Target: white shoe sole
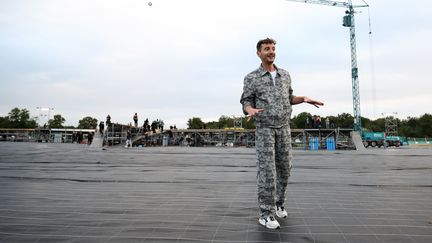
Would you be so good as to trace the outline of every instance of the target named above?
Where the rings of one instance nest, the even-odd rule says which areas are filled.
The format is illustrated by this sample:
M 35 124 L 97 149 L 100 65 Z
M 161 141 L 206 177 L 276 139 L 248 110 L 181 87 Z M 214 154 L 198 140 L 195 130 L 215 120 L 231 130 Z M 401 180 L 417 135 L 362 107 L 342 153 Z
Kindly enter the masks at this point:
M 280 227 L 280 225 L 278 225 L 274 227 L 270 226 L 271 225 L 266 224 L 265 220 L 259 220 L 259 224 L 269 229 L 279 229 Z

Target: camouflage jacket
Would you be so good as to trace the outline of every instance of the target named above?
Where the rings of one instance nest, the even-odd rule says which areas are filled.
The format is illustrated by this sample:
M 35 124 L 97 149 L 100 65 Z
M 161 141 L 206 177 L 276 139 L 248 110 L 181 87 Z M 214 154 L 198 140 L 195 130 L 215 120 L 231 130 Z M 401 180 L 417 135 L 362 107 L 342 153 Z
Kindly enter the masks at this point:
M 243 105 L 243 111 L 246 115 L 245 107 L 250 106 L 254 108 L 264 109 L 265 110 L 255 115 L 254 119 L 256 127 L 281 127 L 289 124 L 289 121 L 292 111 L 291 101 L 294 96 L 292 95 L 293 91 L 291 87 L 291 79 L 289 73 L 285 70 L 275 67 L 277 71 L 274 85 L 271 74 L 260 65 L 260 67 L 247 75 L 244 80 L 244 84 L 243 93 L 239 102 Z

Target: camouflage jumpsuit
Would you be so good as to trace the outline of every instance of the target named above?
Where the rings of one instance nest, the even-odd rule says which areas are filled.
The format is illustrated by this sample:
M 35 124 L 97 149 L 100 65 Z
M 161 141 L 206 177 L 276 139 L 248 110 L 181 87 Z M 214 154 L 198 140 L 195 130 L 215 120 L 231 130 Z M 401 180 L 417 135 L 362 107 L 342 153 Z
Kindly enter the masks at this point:
M 292 93 L 290 76 L 288 72 L 275 66 L 277 71 L 274 83 L 271 74 L 260 66 L 258 69 L 248 74 L 245 78 L 243 92 L 240 102 L 243 106 L 244 113 L 247 114 L 244 108 L 248 106 L 265 109 L 254 116 L 254 120 L 256 127 L 257 178 L 258 202 L 260 210 L 260 216 L 264 217 L 274 214 L 275 206 L 283 206 L 285 201 L 288 179 L 292 165 L 291 160 L 292 156 L 291 137 L 289 122 L 292 110 L 291 101 L 293 97 Z

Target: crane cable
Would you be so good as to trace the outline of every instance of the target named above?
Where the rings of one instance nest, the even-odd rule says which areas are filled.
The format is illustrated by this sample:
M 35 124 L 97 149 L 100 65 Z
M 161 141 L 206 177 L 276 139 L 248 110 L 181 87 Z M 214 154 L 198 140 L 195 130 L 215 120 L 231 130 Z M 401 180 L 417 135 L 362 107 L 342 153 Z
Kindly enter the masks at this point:
M 369 36 L 369 42 L 370 62 L 371 78 L 371 82 L 373 110 L 373 119 L 377 119 L 377 111 L 376 92 L 376 83 L 375 76 L 374 57 L 374 52 L 372 34 L 371 23 L 370 12 L 370 8 L 368 3 L 364 0 L 361 0 L 367 5 L 368 5 L 367 9 L 368 13 Z

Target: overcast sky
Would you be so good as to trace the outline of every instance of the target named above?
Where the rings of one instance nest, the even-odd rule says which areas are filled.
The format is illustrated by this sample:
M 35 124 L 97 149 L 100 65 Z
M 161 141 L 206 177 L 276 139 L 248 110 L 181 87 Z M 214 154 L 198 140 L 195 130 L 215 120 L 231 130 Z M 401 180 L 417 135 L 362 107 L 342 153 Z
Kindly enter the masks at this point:
M 242 115 L 240 101 L 244 75 L 258 67 L 260 62 L 256 54 L 255 45 L 260 38 L 271 37 L 277 40 L 276 64 L 290 72 L 295 95 L 306 95 L 324 102 L 325 106 L 319 109 L 306 104 L 294 106 L 293 116 L 304 111 L 323 116 L 339 114 L 345 112 L 352 114 L 352 98 L 350 61 L 349 28 L 341 26 L 345 8 L 292 2 L 283 0 L 152 0 L 152 6 L 141 0 L 0 0 L 0 116 L 5 116 L 14 107 L 29 109 L 32 116 L 39 116 L 38 106 L 55 108 L 50 115 L 61 114 L 66 120 L 66 125 L 77 126 L 80 119 L 88 115 L 103 121 L 109 113 L 113 122 L 130 123 L 134 112 L 138 113 L 141 125 L 144 118 L 164 120 L 167 126 L 176 124 L 178 128 L 186 128 L 187 118 L 200 117 L 206 122 L 216 120 L 222 115 Z M 418 116 L 431 112 L 432 90 L 431 73 L 432 39 L 432 1 L 424 0 L 409 1 L 385 0 L 375 1 L 369 0 L 370 9 L 362 8 L 356 16 L 357 51 L 360 87 L 361 115 L 372 119 L 380 118 L 382 113 L 397 112 L 397 117 Z M 369 34 L 369 12 L 372 34 Z M 45 116 L 40 118 L 40 124 L 47 120 Z M 353 4 L 363 4 L 361 0 Z

